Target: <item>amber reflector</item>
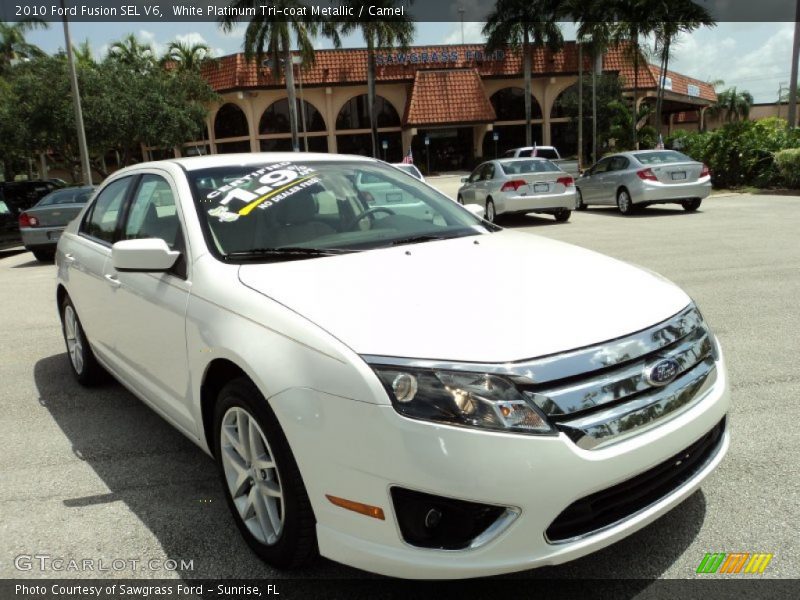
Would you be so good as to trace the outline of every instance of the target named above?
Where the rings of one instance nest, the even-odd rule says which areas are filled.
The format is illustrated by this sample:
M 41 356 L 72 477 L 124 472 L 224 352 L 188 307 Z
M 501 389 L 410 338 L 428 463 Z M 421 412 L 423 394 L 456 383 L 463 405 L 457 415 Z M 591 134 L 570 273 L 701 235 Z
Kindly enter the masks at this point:
M 382 520 L 385 520 L 384 512 L 381 508 L 329 495 L 326 495 L 327 499 L 333 504 L 340 507 L 371 517 Z

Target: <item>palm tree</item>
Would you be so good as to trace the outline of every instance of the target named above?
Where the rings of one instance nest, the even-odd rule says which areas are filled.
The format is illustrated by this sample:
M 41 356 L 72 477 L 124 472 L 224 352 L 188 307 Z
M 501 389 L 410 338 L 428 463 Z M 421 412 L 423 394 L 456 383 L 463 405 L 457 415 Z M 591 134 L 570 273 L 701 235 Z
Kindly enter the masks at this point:
M 708 110 L 714 117 L 724 113 L 728 122 L 738 121 L 749 117 L 750 109 L 754 101 L 753 96 L 747 91 L 739 92 L 736 87 L 732 87 L 717 94 L 717 101 L 715 105 L 711 106 Z
M 111 44 L 107 55 L 108 59 L 119 63 L 138 71 L 143 71 L 154 65 L 156 60 L 154 50 L 150 44 L 140 43 L 137 39 L 134 34 L 128 34 L 127 36 Z
M 49 27 L 48 23 L 38 19 L 29 19 L 13 23 L 0 22 L 0 73 L 5 72 L 14 60 L 33 58 L 45 54 L 37 46 L 27 43 L 25 39 L 25 34 L 34 29 L 39 28 L 45 29 Z
M 596 70 L 594 66 L 607 49 L 612 37 L 612 24 L 607 20 L 609 3 L 603 0 L 569 0 L 563 5 L 564 15 L 573 19 L 577 23 L 576 39 L 579 49 L 579 82 L 583 82 L 583 68 L 582 51 L 584 46 L 588 47 L 592 61 L 592 121 L 593 125 L 592 142 L 592 162 L 597 161 L 597 135 Z M 580 110 L 579 123 L 582 123 L 583 102 L 579 102 Z M 583 147 L 581 143 L 581 154 L 583 154 Z
M 73 47 L 73 55 L 75 60 L 78 65 L 87 66 L 91 66 L 95 64 L 94 54 L 88 39 L 85 39 L 81 44 L 76 47 Z
M 262 15 L 260 8 L 262 4 L 261 0 L 233 0 L 228 6 L 233 14 L 224 16 L 219 19 L 223 30 L 229 32 L 242 17 L 238 16 L 247 9 L 254 9 L 257 16 L 253 17 L 246 28 L 243 46 L 247 60 L 255 60 L 260 64 L 268 54 L 269 62 L 275 81 L 280 78 L 281 73 L 285 73 L 293 151 L 299 151 L 297 103 L 294 81 L 292 38 L 296 40 L 301 66 L 313 64 L 315 56 L 314 45 L 314 37 L 320 34 L 331 39 L 337 48 L 341 44 L 336 25 L 330 21 L 314 20 L 308 17 L 301 17 L 294 20 L 274 20 Z M 302 8 L 308 8 L 299 0 L 275 0 L 270 4 L 280 14 L 303 14 Z
M 163 63 L 173 63 L 178 71 L 198 71 L 201 65 L 211 57 L 211 49 L 206 44 L 200 43 L 191 44 L 178 41 L 174 41 L 169 44 L 166 52 L 160 61 Z
M 347 35 L 356 30 L 360 30 L 367 47 L 368 116 L 370 121 L 372 149 L 372 157 L 379 158 L 377 116 L 375 108 L 376 94 L 376 51 L 397 48 L 406 51 L 413 40 L 414 25 L 410 18 L 404 16 L 388 20 L 380 21 L 365 20 L 361 21 L 348 21 L 342 24 L 341 29 L 342 34 Z M 353 8 L 355 14 L 361 14 L 361 9 L 366 6 L 391 7 L 395 4 L 392 0 L 348 0 L 348 5 Z
M 628 54 L 632 57 L 634 65 L 633 106 L 638 105 L 639 66 L 641 55 L 641 38 L 653 32 L 656 26 L 654 9 L 659 0 L 617 0 L 610 3 L 613 7 L 612 11 L 613 17 L 620 19 L 614 28 L 614 42 L 628 44 Z M 637 120 L 632 119 L 632 148 L 637 148 L 638 141 L 637 136 Z
M 557 51 L 563 44 L 563 35 L 558 22 L 562 12 L 559 0 L 497 0 L 494 9 L 489 15 L 482 33 L 487 37 L 486 50 L 491 52 L 508 47 L 517 52 L 521 51 L 523 56 L 524 90 L 526 128 L 526 145 L 532 145 L 531 102 L 531 52 L 534 47 L 547 47 L 552 51 Z
M 677 37 L 682 33 L 688 33 L 703 26 L 712 27 L 716 25 L 708 11 L 691 0 L 659 0 L 656 9 L 656 23 L 654 31 L 656 46 L 656 51 L 660 56 L 660 78 L 657 92 L 656 113 L 656 125 L 659 135 L 662 130 L 662 110 L 665 90 L 664 89 L 670 57 L 671 47 Z

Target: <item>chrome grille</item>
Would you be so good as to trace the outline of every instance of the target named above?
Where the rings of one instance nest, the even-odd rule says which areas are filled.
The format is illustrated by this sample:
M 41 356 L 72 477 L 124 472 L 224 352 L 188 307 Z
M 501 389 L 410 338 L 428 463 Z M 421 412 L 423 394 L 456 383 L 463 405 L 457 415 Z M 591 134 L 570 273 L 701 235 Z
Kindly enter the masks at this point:
M 592 356 L 596 364 L 605 364 L 591 371 L 541 384 L 520 385 L 560 431 L 564 432 L 579 446 L 586 449 L 595 449 L 640 433 L 669 417 L 675 416 L 701 399 L 714 384 L 717 377 L 714 342 L 698 311 L 692 306 L 656 327 L 624 339 L 580 351 L 583 356 Z M 673 360 L 678 373 L 664 386 L 653 385 L 647 378 L 649 368 L 668 359 Z M 549 365 L 552 369 L 558 363 L 559 357 L 551 357 Z M 576 359 L 573 355 L 560 358 L 569 364 Z M 533 366 L 534 373 L 541 373 Z M 603 361 L 596 360 L 602 355 Z

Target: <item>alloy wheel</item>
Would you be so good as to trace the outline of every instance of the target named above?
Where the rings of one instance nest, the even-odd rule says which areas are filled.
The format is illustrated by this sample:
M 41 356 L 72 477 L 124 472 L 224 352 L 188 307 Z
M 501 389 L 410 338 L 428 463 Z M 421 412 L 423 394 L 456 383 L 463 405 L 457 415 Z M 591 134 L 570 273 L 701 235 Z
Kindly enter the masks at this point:
M 486 220 L 490 222 L 494 222 L 496 217 L 495 207 L 493 201 L 489 200 L 487 203 L 485 209 L 485 216 Z
M 64 317 L 65 335 L 69 356 L 73 367 L 79 375 L 83 372 L 84 367 L 83 340 L 75 311 L 71 305 L 67 305 L 64 311 Z
M 253 536 L 263 544 L 270 545 L 277 543 L 283 530 L 284 522 L 284 498 L 280 478 L 270 446 L 256 419 L 244 408 L 232 407 L 225 414 L 222 421 L 220 436 L 221 458 L 228 490 L 241 519 Z
M 627 191 L 623 190 L 618 193 L 618 207 L 621 213 L 626 215 L 632 213 L 632 203 L 629 195 Z

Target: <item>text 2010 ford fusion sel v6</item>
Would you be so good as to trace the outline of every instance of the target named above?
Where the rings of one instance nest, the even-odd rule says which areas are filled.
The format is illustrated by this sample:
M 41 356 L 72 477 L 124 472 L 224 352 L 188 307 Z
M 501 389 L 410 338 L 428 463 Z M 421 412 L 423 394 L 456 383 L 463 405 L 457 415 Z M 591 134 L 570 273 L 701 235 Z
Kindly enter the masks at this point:
M 141 164 L 112 174 L 58 244 L 58 300 L 71 366 L 78 380 L 89 385 L 102 367 L 215 458 L 235 522 L 254 551 L 277 568 L 304 565 L 317 554 L 367 570 L 401 577 L 450 578 L 502 573 L 570 560 L 609 545 L 659 517 L 690 495 L 719 463 L 727 449 L 728 386 L 721 349 L 688 295 L 659 276 L 577 247 L 493 226 L 412 176 L 372 159 L 314 154 L 251 154 L 201 157 Z

